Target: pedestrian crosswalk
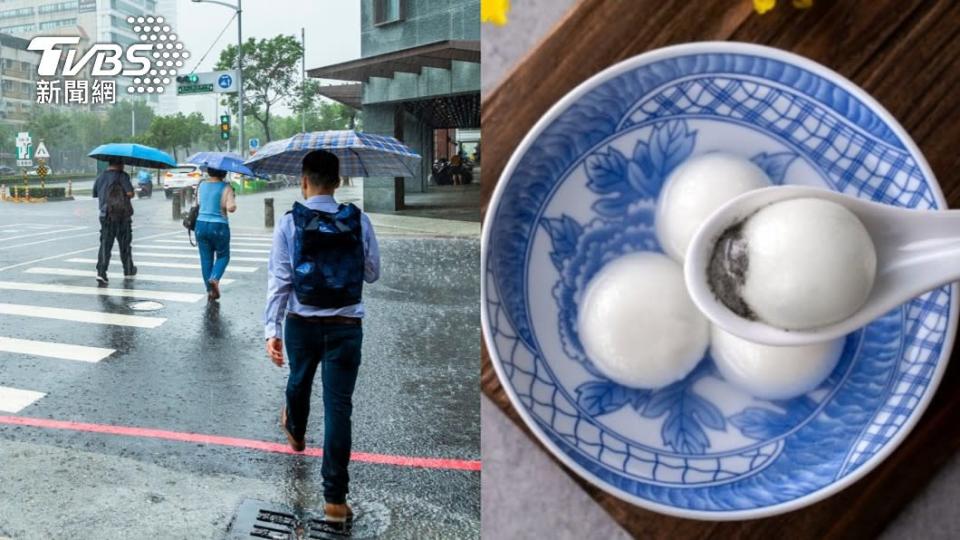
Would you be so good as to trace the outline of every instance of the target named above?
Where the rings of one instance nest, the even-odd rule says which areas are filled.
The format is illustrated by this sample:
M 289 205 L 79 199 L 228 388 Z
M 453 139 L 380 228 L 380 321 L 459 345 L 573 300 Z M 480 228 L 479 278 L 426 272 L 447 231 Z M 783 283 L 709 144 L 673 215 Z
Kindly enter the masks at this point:
M 232 250 L 237 247 L 252 247 L 265 249 L 269 250 L 272 244 L 268 243 L 236 241 L 232 239 L 230 245 Z M 182 242 L 175 240 L 157 240 L 158 243 L 182 243 Z
M 31 317 L 52 319 L 63 321 L 97 324 L 108 324 L 118 326 L 127 326 L 145 328 L 155 328 L 163 324 L 167 320 L 163 318 L 128 315 L 123 315 L 94 311 L 31 305 L 0 303 L 0 315 L 15 315 L 25 317 Z
M 203 285 L 203 279 L 199 276 L 186 276 L 164 275 L 138 273 L 136 276 L 137 281 L 149 281 L 171 283 L 179 283 Z M 62 268 L 36 267 L 31 267 L 24 273 L 83 277 L 95 278 L 97 274 L 95 270 L 82 270 Z M 111 279 L 123 280 L 124 276 L 122 273 L 110 272 L 106 275 Z M 225 286 L 234 282 L 233 279 L 224 278 L 220 280 L 220 284 Z
M 47 293 L 85 295 L 133 298 L 144 300 L 151 300 L 192 303 L 201 300 L 206 294 L 178 292 L 145 290 L 138 290 L 119 288 L 107 288 L 96 286 L 81 286 L 57 284 L 48 284 L 24 282 L 0 281 L 0 289 Z
M 181 237 L 183 230 L 135 238 L 132 257 L 139 270 L 133 279 L 124 279 L 118 253 L 114 251 L 107 287 L 96 284 L 96 229 L 92 227 L 72 227 L 32 224 L 0 225 L 0 240 L 6 245 L 24 239 L 19 244 L 35 246 L 30 249 L 43 254 L 32 260 L 14 260 L 0 267 L 0 414 L 17 414 L 56 393 L 45 377 L 12 379 L 5 368 L 25 365 L 6 362 L 16 357 L 46 364 L 60 362 L 92 369 L 104 360 L 123 362 L 123 340 L 104 343 L 99 332 L 62 332 L 74 336 L 60 343 L 57 329 L 79 328 L 93 326 L 151 333 L 168 324 L 179 325 L 183 310 L 172 306 L 197 304 L 207 298 L 197 247 L 191 246 Z M 272 235 L 244 234 L 235 236 L 231 244 L 231 263 L 220 283 L 226 295 L 234 287 L 264 279 L 263 269 L 268 261 Z M 163 313 L 133 311 L 134 303 L 143 300 L 171 303 Z M 59 253 L 52 252 L 53 241 L 69 239 L 74 243 Z M 31 333 L 36 324 L 40 324 L 43 332 Z M 165 351 L 156 351 L 158 357 Z
M 138 260 L 135 265 L 139 268 L 169 268 L 176 269 L 201 270 L 201 264 L 177 263 L 157 262 Z M 229 270 L 233 272 L 251 273 L 256 271 L 257 267 L 230 265 Z M 70 263 L 78 263 L 90 265 L 97 265 L 97 259 L 71 258 L 64 261 Z M 138 254 L 141 256 L 144 254 Z
M 20 339 L 0 337 L 0 352 L 27 354 L 44 357 L 95 363 L 100 361 L 114 353 L 114 349 L 103 348 Z
M 41 392 L 26 390 L 3 386 L 0 386 L 0 412 L 15 414 L 47 395 Z
M 134 244 L 134 248 L 144 248 L 154 250 L 189 251 L 198 249 L 188 245 L 187 246 L 157 245 L 142 245 Z M 270 253 L 270 249 L 235 248 L 232 243 L 230 250 L 232 259 L 232 253 L 257 253 L 268 254 Z

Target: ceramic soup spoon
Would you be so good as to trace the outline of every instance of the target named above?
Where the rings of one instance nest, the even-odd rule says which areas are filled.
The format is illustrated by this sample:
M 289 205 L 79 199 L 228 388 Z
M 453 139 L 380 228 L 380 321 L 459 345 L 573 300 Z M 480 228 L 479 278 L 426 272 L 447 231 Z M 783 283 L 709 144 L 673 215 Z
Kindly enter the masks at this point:
M 780 346 L 812 344 L 843 336 L 860 328 L 905 302 L 923 293 L 960 279 L 960 211 L 911 210 L 864 200 L 819 188 L 796 186 L 778 186 L 751 191 L 730 201 L 713 213 L 701 226 L 691 241 L 684 265 L 685 281 L 692 300 L 708 319 L 721 328 L 744 339 L 763 344 Z M 862 223 L 872 239 L 876 254 L 876 271 L 873 285 L 863 305 L 847 318 L 834 323 L 803 330 L 788 330 L 738 315 L 720 300 L 711 288 L 708 272 L 715 245 L 723 233 L 730 227 L 746 220 L 760 209 L 779 202 L 799 198 L 818 198 L 839 204 L 854 214 Z

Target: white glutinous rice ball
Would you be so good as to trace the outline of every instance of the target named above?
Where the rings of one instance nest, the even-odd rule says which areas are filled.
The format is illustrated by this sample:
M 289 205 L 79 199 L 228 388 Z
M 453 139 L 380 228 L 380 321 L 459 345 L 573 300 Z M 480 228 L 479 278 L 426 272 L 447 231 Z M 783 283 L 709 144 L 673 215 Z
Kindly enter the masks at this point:
M 876 272 L 876 252 L 870 235 L 860 220 L 842 205 L 819 198 L 800 198 L 774 203 L 761 209 L 741 223 L 727 229 L 721 236 L 711 256 L 708 277 L 713 291 L 723 303 L 739 315 L 789 330 L 813 329 L 841 321 L 853 314 L 864 304 L 872 288 Z
M 669 176 L 659 196 L 655 222 L 658 239 L 666 254 L 683 264 L 690 241 L 702 223 L 718 208 L 730 200 L 749 191 L 769 186 L 770 182 L 763 170 L 749 160 L 734 155 L 716 152 L 704 154 L 690 159 L 679 165 Z
M 804 394 L 816 388 L 828 377 L 835 367 L 841 355 L 845 338 L 810 345 L 778 347 L 759 344 L 748 341 L 724 331 L 713 325 L 711 333 L 711 354 L 722 376 L 730 383 L 755 397 L 763 399 L 790 399 Z
M 587 355 L 598 369 L 611 379 L 626 386 L 642 388 L 662 387 L 685 377 L 703 357 L 709 341 L 709 323 L 693 304 L 686 289 L 681 266 L 661 253 L 644 252 L 622 256 L 603 267 L 587 285 L 579 310 L 578 333 Z

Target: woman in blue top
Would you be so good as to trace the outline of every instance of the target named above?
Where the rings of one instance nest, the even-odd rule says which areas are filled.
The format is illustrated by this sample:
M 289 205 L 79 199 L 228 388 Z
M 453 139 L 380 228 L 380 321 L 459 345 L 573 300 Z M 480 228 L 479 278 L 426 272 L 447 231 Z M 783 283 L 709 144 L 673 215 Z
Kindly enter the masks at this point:
M 235 195 L 231 186 L 225 179 L 226 171 L 208 168 L 209 180 L 199 183 L 197 194 L 199 205 L 199 212 L 196 225 L 196 236 L 201 262 L 201 269 L 209 300 L 216 300 L 220 298 L 219 282 L 225 271 L 229 261 L 230 230 L 226 214 L 237 211 Z

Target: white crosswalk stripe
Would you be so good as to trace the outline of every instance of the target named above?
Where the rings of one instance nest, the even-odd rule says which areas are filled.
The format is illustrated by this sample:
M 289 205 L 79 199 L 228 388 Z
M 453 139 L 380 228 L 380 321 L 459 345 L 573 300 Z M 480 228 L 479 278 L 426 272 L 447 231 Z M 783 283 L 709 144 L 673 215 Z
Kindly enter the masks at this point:
M 199 259 L 199 254 L 197 253 L 190 254 L 168 253 L 158 253 L 134 251 L 133 254 L 135 264 L 139 257 L 158 257 L 184 259 Z M 269 261 L 269 259 L 265 257 L 253 257 L 235 256 L 231 254 L 230 258 L 231 262 L 235 261 L 244 262 L 261 262 L 265 263 Z M 119 257 L 119 253 L 113 253 L 112 257 Z
M 171 283 L 196 284 L 203 284 L 203 277 L 189 276 L 178 276 L 147 274 L 138 273 L 132 280 L 137 281 L 149 281 Z M 37 267 L 31 267 L 24 271 L 25 273 L 38 274 L 70 276 L 85 277 L 95 278 L 97 274 L 93 271 L 59 268 Z M 124 278 L 123 273 L 107 273 L 108 277 L 112 279 L 123 280 Z M 228 285 L 234 282 L 234 279 L 225 278 L 220 280 L 220 285 Z
M 0 337 L 0 352 L 4 352 L 31 355 L 52 358 L 94 363 L 98 362 L 114 353 L 115 349 L 110 349 L 39 341 Z
M 8 387 L 4 386 L 0 386 L 0 412 L 15 414 L 45 396 L 45 393 Z
M 156 249 L 163 250 L 171 250 L 173 251 L 184 250 L 197 251 L 196 247 L 188 246 L 177 246 L 155 245 L 134 245 L 133 248 L 138 248 L 156 250 Z M 239 252 L 240 253 L 261 253 L 266 254 L 270 253 L 270 249 L 253 249 L 245 248 L 235 249 L 231 247 L 231 253 Z
M 0 303 L 0 315 L 7 315 L 42 318 L 84 323 L 135 327 L 144 328 L 157 328 L 167 320 L 164 318 L 133 315 L 123 315 L 93 311 L 18 304 Z
M 231 239 L 242 239 L 261 240 L 272 241 L 274 235 L 258 235 L 241 233 L 235 234 L 231 233 Z
M 24 282 L 0 281 L 0 289 L 59 294 L 88 295 L 133 298 L 145 300 L 152 300 L 191 303 L 207 298 L 205 294 L 146 290 L 138 290 L 108 287 L 63 285 L 59 284 L 47 284 Z
M 147 261 L 138 261 L 134 264 L 138 267 L 168 268 L 175 269 L 187 269 L 198 270 L 201 268 L 200 264 L 174 263 L 170 263 Z M 257 271 L 258 267 L 252 267 L 233 265 L 228 266 L 228 272 L 252 273 Z M 64 260 L 65 262 L 91 264 L 95 265 L 98 261 L 95 259 L 72 258 Z
M 272 245 L 272 243 L 254 242 L 236 242 L 231 239 L 230 246 L 232 250 L 234 246 L 249 247 L 255 247 L 270 248 Z M 154 242 L 172 244 L 183 244 L 183 242 L 179 240 L 161 239 Z M 198 249 L 194 246 L 190 246 L 192 249 Z

